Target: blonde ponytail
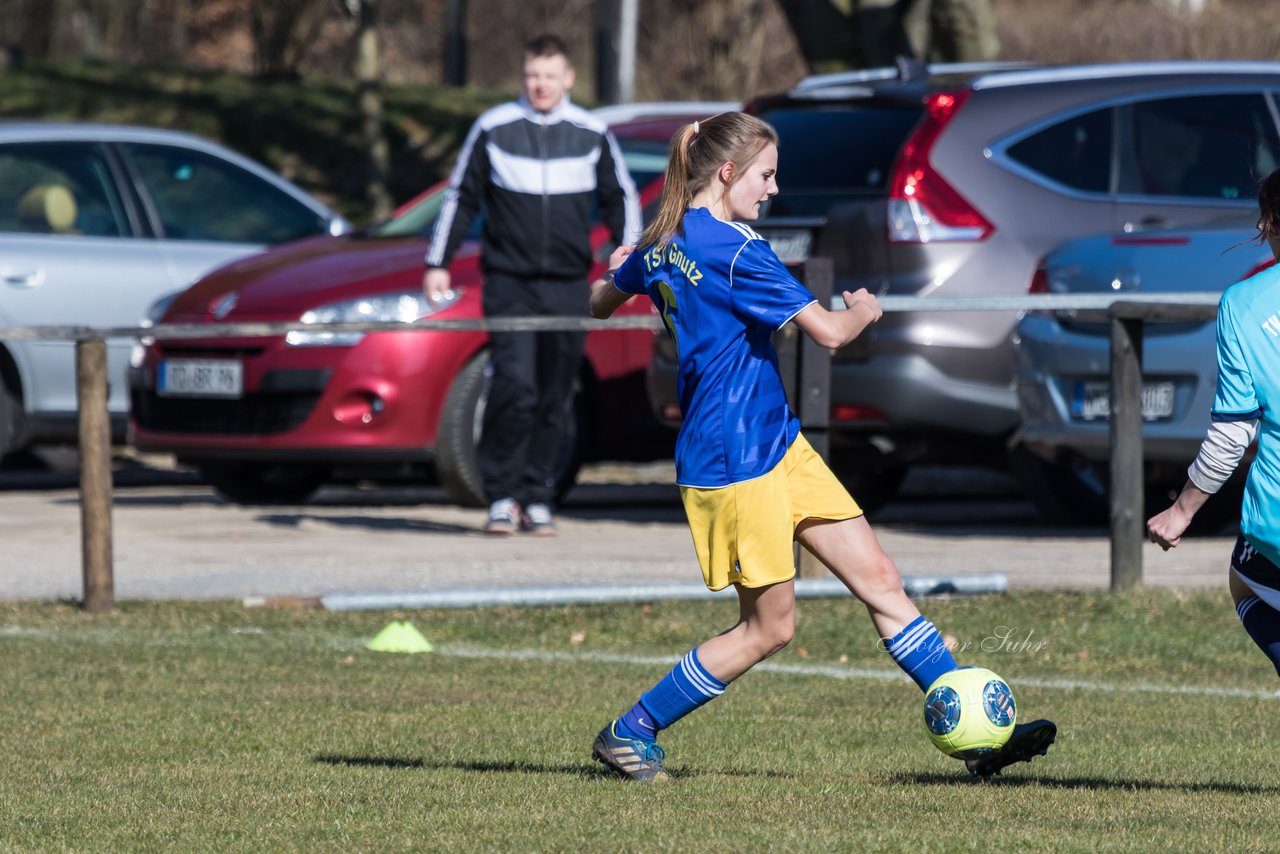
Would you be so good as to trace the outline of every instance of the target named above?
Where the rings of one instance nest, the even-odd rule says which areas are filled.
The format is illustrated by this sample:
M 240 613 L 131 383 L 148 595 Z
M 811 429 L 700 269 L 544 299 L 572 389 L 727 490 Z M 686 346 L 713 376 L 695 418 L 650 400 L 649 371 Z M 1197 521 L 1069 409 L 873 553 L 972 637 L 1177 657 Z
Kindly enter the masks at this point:
M 767 144 L 777 144 L 777 131 L 761 119 L 738 112 L 729 112 L 683 126 L 674 135 L 669 146 L 663 193 L 657 214 L 642 234 L 637 249 L 642 251 L 652 246 L 668 242 L 680 233 L 684 215 L 694 197 L 712 182 L 723 162 L 735 163 L 735 180 Z

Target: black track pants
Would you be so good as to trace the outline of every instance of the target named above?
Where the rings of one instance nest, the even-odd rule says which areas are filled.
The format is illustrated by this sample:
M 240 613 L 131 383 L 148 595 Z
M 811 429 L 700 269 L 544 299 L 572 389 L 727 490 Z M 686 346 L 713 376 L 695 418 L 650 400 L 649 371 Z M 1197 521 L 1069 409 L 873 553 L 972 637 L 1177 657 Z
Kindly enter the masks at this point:
M 552 504 L 555 470 L 565 448 L 574 385 L 580 369 L 585 337 L 584 331 L 557 331 L 553 332 L 502 332 L 490 334 L 492 376 L 478 453 L 478 463 L 488 501 L 514 497 L 523 507 L 533 503 Z M 557 315 L 586 316 L 588 290 L 585 276 L 569 280 L 524 279 L 496 273 L 486 273 L 483 302 L 486 317 L 513 317 Z

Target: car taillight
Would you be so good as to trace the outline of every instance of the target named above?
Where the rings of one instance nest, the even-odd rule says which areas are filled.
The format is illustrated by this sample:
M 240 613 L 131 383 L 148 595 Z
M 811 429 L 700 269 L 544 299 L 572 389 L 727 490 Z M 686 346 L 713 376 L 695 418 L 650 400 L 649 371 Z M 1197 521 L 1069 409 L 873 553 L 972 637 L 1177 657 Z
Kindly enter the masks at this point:
M 1248 272 L 1241 280 L 1242 281 L 1251 278 L 1261 272 L 1273 266 L 1277 263 L 1277 259 L 1271 259 L 1257 265 Z
M 1036 269 L 1032 277 L 1028 291 L 1029 294 L 1046 294 L 1050 292 L 1046 267 L 1041 263 Z
M 936 241 L 981 241 L 992 233 L 994 228 L 977 209 L 947 182 L 931 164 L 929 158 L 933 145 L 970 95 L 969 89 L 955 92 L 932 93 L 925 98 L 926 113 L 920 124 L 904 144 L 889 185 L 888 210 L 888 239 L 892 242 L 926 243 Z
M 830 418 L 833 423 L 872 422 L 882 422 L 888 420 L 886 415 L 880 410 L 873 407 L 853 404 L 838 404 L 831 407 L 830 412 Z

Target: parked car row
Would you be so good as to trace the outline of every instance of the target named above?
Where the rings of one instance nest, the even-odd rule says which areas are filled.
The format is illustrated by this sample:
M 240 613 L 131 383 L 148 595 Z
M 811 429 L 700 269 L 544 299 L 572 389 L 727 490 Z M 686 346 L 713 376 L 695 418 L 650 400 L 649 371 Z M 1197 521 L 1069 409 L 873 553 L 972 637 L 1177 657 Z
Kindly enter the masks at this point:
M 795 270 L 815 254 L 832 258 L 839 290 L 934 297 L 1090 292 L 1206 290 L 1226 287 L 1270 259 L 1264 248 L 1236 246 L 1250 237 L 1256 182 L 1280 164 L 1280 62 L 1165 62 L 1053 68 L 1004 63 L 923 66 L 904 61 L 895 68 L 816 76 L 745 106 L 778 128 L 780 193 L 755 227 Z M 128 388 L 132 440 L 143 450 L 170 452 L 199 469 L 228 499 L 245 502 L 300 501 L 334 478 L 436 473 L 456 501 L 474 506 L 483 502 L 473 455 L 485 399 L 485 334 L 423 331 L 336 336 L 318 331 L 275 338 L 151 341 L 135 349 L 125 384 L 113 385 L 112 412 L 122 415 Z M 958 461 L 1011 465 L 1045 513 L 1093 520 L 1105 503 L 1106 335 L 1070 313 L 893 312 L 833 359 L 831 423 L 832 465 L 868 510 L 890 499 L 913 463 Z M 421 262 L 444 188 L 431 188 L 384 223 L 337 237 L 344 224 L 286 184 L 287 194 L 315 216 L 308 230 L 261 233 L 250 247 L 162 213 L 165 192 L 143 182 L 168 178 L 177 199 L 193 172 L 181 162 L 147 170 L 126 141 L 101 144 L 104 174 L 129 181 L 117 204 L 82 205 L 66 242 L 97 233 L 104 211 L 121 213 L 121 233 L 163 255 L 166 245 L 204 248 L 209 266 L 235 259 L 156 307 L 152 320 L 168 322 L 379 320 L 479 316 L 481 280 L 475 246 L 455 263 L 456 300 L 431 307 L 419 298 Z M 668 453 L 679 417 L 673 351 L 663 333 L 611 331 L 589 335 L 573 434 L 566 437 L 559 486 L 568 490 L 583 459 L 650 458 Z M 1178 479 L 1202 434 L 1212 388 L 1212 324 L 1150 328 L 1147 354 L 1150 479 L 1162 488 Z M 668 139 L 679 124 L 738 106 L 731 103 L 632 105 L 599 112 L 611 124 L 649 212 L 660 193 Z M 41 416 L 34 370 L 7 345 L 0 355 L 0 451 L 56 433 L 31 426 L 71 418 L 73 397 Z M 12 213 L 43 209 L 64 220 L 57 191 Z M 38 245 L 21 235 L 36 255 L 66 257 L 69 243 Z M 4 284 L 18 289 L 24 272 L 0 256 Z M 180 286 L 197 274 L 169 262 L 167 286 Z M 127 304 L 132 317 L 84 321 L 127 326 L 141 313 L 140 297 Z M 603 228 L 592 235 L 599 272 L 609 249 Z M 77 322 L 8 317 L 0 303 L 0 323 Z M 651 312 L 641 300 L 625 310 Z
M 779 95 L 757 98 L 746 107 L 778 128 L 780 194 L 755 228 L 775 241 L 797 264 L 808 252 L 833 258 L 837 292 L 864 287 L 877 294 L 935 297 L 1025 294 L 1039 260 L 1066 239 L 1105 232 L 1192 225 L 1255 211 L 1255 183 L 1280 162 L 1277 97 L 1280 92 L 1280 62 L 1157 62 L 1054 68 L 992 66 L 915 66 L 812 77 Z M 890 498 L 911 464 L 924 461 L 1002 463 L 1020 417 L 1014 380 L 1016 312 L 912 312 L 889 313 L 856 342 L 835 354 L 831 384 L 831 441 L 834 466 L 866 507 L 873 508 Z M 661 346 L 649 385 L 659 415 L 677 421 L 674 350 Z M 785 233 L 813 233 L 811 247 Z
M 133 443 L 142 450 L 172 453 L 195 468 L 227 498 L 242 503 L 299 502 L 333 479 L 418 476 L 432 468 L 455 502 L 476 507 L 485 503 L 475 457 L 487 387 L 487 334 L 480 332 L 419 330 L 368 334 L 294 333 L 281 337 L 152 340 L 137 353 L 129 375 Z M 386 321 L 480 317 L 482 280 L 476 246 L 460 254 L 453 266 L 454 300 L 429 304 L 422 296 L 423 259 L 445 188 L 442 184 L 419 197 L 385 223 L 345 235 L 291 243 L 219 269 L 166 305 L 156 319 L 165 323 Z M 654 336 L 647 330 L 612 330 L 588 333 L 572 429 L 565 437 L 557 478 L 561 493 L 571 486 L 583 459 L 650 459 L 672 454 L 675 433 L 652 417 L 643 389 Z M 636 106 L 606 113 L 647 212 L 657 205 L 669 138 L 681 124 L 738 106 L 733 104 L 695 102 Z M 606 228 L 597 225 L 590 238 L 597 259 L 591 275 L 601 274 L 612 248 Z M 652 313 L 652 306 L 634 300 L 623 313 Z

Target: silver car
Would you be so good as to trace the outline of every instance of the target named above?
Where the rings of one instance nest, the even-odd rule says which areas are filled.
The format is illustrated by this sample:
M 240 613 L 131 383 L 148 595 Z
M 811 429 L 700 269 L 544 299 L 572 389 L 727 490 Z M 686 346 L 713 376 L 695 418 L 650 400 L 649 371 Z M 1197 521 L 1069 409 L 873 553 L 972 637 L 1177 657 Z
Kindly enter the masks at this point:
M 1280 164 L 1279 62 L 1154 62 L 1072 67 L 914 66 L 815 77 L 747 106 L 779 130 L 779 194 L 755 228 L 778 247 L 785 261 L 804 259 L 804 230 L 819 226 L 811 252 L 834 259 L 837 291 L 864 287 L 876 294 L 922 297 L 922 311 L 890 313 L 833 359 L 830 439 L 832 462 L 859 502 L 870 509 L 889 497 L 908 466 L 918 461 L 1004 464 L 1006 443 L 1018 424 L 1010 338 L 1017 316 L 1011 311 L 928 312 L 928 298 L 1006 296 L 1025 293 L 1038 260 L 1065 239 L 1115 230 L 1138 231 L 1162 225 L 1187 226 L 1253 210 L 1256 179 Z M 656 354 L 653 388 L 656 411 L 677 418 L 671 349 Z
M 211 269 L 275 244 L 307 236 L 347 231 L 346 221 L 279 175 L 226 148 L 185 133 L 148 128 L 75 123 L 7 122 L 0 127 L 0 326 L 136 326 L 155 302 L 184 288 Z M 0 457 L 35 443 L 72 440 L 76 434 L 76 390 L 72 342 L 0 340 Z M 128 403 L 126 377 L 131 341 L 109 340 L 109 400 L 114 436 L 124 437 Z
M 1072 311 L 1028 313 L 1016 326 L 1018 400 L 1022 423 L 1015 440 L 1014 469 L 1029 495 L 1048 518 L 1098 524 L 1108 517 L 1110 331 L 1107 322 Z M 1220 291 L 1270 265 L 1274 260 L 1268 246 L 1258 244 L 1253 218 L 1198 228 L 1100 235 L 1068 241 L 1045 257 L 1035 275 L 1032 291 L 1059 294 L 1144 294 Z M 1149 505 L 1162 507 L 1186 479 L 1186 470 L 1206 433 L 1216 385 L 1215 323 L 1144 323 L 1142 408 L 1145 470 Z M 1238 514 L 1239 501 L 1226 498 L 1213 499 L 1196 520 L 1212 528 Z M 1232 482 L 1227 491 L 1233 493 L 1240 483 Z

